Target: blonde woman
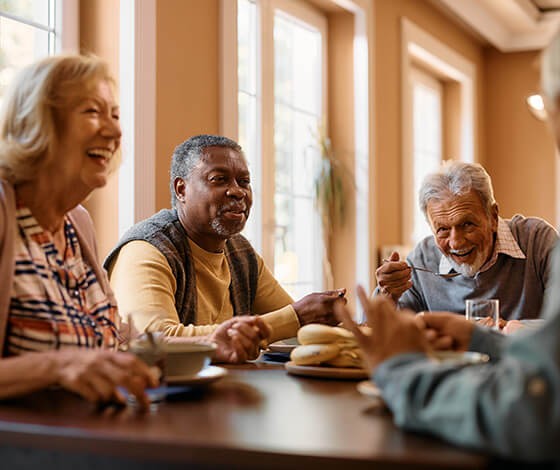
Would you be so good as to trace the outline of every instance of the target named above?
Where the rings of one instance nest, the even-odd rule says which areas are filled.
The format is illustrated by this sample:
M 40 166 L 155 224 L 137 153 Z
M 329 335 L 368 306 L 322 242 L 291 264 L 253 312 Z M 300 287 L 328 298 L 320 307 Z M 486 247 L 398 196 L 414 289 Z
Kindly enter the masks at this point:
M 116 351 L 119 342 L 116 303 L 97 257 L 93 226 L 88 214 L 79 204 L 95 189 L 105 185 L 109 174 L 119 164 L 121 134 L 118 105 L 115 100 L 113 82 L 105 62 L 95 57 L 59 56 L 45 59 L 22 70 L 3 100 L 0 116 L 0 276 L 3 286 L 0 295 L 0 398 L 21 394 L 52 385 L 58 385 L 81 395 L 91 401 L 124 400 L 117 387 L 122 386 L 146 404 L 145 387 L 155 385 L 146 365 L 134 356 Z

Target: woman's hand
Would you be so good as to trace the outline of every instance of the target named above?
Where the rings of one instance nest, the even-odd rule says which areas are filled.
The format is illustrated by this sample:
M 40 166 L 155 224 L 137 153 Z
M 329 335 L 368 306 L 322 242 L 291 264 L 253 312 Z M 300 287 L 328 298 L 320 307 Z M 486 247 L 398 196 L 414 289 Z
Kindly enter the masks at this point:
M 149 406 L 149 400 L 144 391 L 146 388 L 158 386 L 158 380 L 151 374 L 147 365 L 140 359 L 132 354 L 108 350 L 92 350 L 73 348 L 49 352 L 54 360 L 53 372 L 55 376 L 55 382 L 64 388 L 80 395 L 91 402 L 105 402 L 113 400 L 119 403 L 125 404 L 125 398 L 117 387 L 123 387 L 136 398 L 137 402 L 145 406 Z
M 271 333 L 271 329 L 262 319 L 257 316 L 240 316 L 229 319 L 218 326 L 218 327 L 208 338 L 208 340 L 217 344 L 217 349 L 213 359 L 214 362 L 240 363 L 257 357 L 259 352 L 259 343 L 269 337 Z

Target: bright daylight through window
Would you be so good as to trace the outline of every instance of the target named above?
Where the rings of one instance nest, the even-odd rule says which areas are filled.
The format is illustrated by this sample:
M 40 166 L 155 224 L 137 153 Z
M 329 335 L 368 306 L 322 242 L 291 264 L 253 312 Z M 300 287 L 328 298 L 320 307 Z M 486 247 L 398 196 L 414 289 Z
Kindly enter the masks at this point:
M 319 29 L 300 18 L 292 11 L 285 11 L 282 0 L 266 3 L 274 8 L 263 8 L 263 3 L 249 0 L 238 0 L 237 36 L 238 40 L 238 120 L 239 141 L 246 153 L 252 177 L 254 196 L 253 210 L 245 234 L 260 252 L 263 245 L 260 234 L 264 237 L 274 237 L 273 254 L 273 269 L 275 277 L 295 299 L 323 288 L 323 273 L 322 264 L 323 248 L 320 218 L 314 205 L 314 181 L 319 169 L 320 156 L 317 138 L 324 113 L 323 92 L 323 38 Z M 259 83 L 264 69 L 259 59 L 264 56 L 274 58 L 273 87 L 268 90 Z M 271 173 L 275 189 L 266 193 L 261 186 L 264 168 Z M 262 207 L 274 208 L 274 224 L 263 223 Z M 269 115 L 263 115 L 261 106 L 264 101 L 274 103 Z M 267 121 L 273 124 L 274 133 L 266 134 L 263 130 Z M 262 147 L 273 149 L 273 155 L 260 156 Z M 273 25 L 272 31 L 260 29 L 259 24 Z M 274 164 L 263 165 L 263 158 L 273 158 Z M 268 44 L 272 50 L 262 50 Z M 262 140 L 271 139 L 263 145 Z
M 442 100 L 442 86 L 436 79 L 416 69 L 412 75 L 413 89 L 413 121 L 414 189 L 413 193 L 415 197 L 414 203 L 414 223 L 412 237 L 412 243 L 416 243 L 432 233 L 420 209 L 417 199 L 421 183 L 426 175 L 437 170 L 442 160 L 442 120 L 441 116 Z
M 298 298 L 314 290 L 322 290 L 321 254 L 322 240 L 320 221 L 314 206 L 314 177 L 317 173 L 320 157 L 317 141 L 322 112 L 321 93 L 321 34 L 280 13 L 276 13 L 274 26 L 275 64 L 275 116 L 275 209 L 276 229 L 274 274 L 294 297 Z
M 17 70 L 39 58 L 53 54 L 55 50 L 55 0 L 0 0 L 0 100 Z
M 261 199 L 260 170 L 260 142 L 258 130 L 258 109 L 259 97 L 257 83 L 257 8 L 255 2 L 248 0 L 238 0 L 238 103 L 239 143 L 242 147 L 248 160 L 249 167 L 251 174 L 251 181 L 253 192 L 253 207 L 245 229 L 244 234 L 258 251 L 261 251 L 260 232 L 261 219 L 260 217 Z

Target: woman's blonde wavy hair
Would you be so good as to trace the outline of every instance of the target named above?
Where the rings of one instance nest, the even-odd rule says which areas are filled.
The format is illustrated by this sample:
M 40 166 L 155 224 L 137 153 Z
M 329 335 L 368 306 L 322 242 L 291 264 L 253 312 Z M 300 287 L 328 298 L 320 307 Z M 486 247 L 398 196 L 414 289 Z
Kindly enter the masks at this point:
M 0 113 L 0 178 L 16 184 L 34 179 L 41 167 L 50 158 L 56 158 L 56 151 L 60 130 L 57 126 L 56 114 L 76 105 L 92 93 L 100 81 L 107 81 L 115 92 L 115 82 L 105 61 L 93 55 L 59 55 L 49 57 L 25 67 L 17 75 L 4 97 Z M 114 171 L 121 162 L 120 147 L 111 160 L 110 172 Z

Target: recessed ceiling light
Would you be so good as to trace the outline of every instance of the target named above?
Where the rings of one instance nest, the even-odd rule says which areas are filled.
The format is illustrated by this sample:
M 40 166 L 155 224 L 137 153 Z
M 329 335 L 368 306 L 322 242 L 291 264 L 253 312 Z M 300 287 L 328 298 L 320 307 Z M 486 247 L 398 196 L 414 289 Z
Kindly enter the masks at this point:
M 546 120 L 547 114 L 544 106 L 544 102 L 541 95 L 537 94 L 534 94 L 527 97 L 526 101 L 530 111 L 537 119 L 542 120 Z

